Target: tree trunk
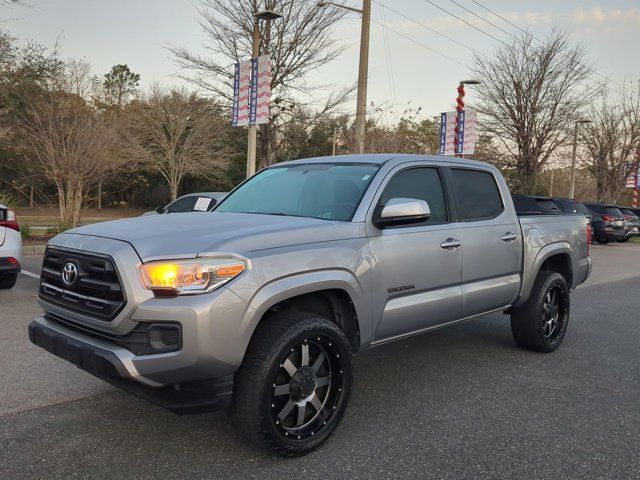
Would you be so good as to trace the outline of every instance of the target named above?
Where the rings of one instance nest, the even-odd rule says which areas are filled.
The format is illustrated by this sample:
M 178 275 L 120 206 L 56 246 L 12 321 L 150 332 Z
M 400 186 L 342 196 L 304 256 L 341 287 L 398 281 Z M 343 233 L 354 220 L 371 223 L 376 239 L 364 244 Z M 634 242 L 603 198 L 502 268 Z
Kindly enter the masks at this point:
M 175 180 L 171 182 L 170 183 L 170 191 L 171 201 L 175 201 L 177 199 L 178 189 L 178 182 L 179 181 Z
M 98 182 L 98 186 L 97 203 L 97 207 L 98 211 L 101 211 L 102 207 L 102 182 Z
M 32 184 L 30 185 L 29 202 L 29 207 L 32 208 L 34 207 L 34 185 Z

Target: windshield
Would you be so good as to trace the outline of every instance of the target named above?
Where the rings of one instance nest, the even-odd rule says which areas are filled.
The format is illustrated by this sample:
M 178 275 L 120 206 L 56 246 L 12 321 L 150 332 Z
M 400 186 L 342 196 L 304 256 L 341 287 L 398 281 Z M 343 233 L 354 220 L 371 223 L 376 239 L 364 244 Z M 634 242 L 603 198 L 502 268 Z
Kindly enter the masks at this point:
M 351 220 L 365 192 L 380 165 L 370 164 L 336 164 L 328 163 L 318 164 L 314 163 L 272 167 L 261 172 L 242 185 L 224 200 L 215 211 L 220 212 L 294 216 L 343 221 Z

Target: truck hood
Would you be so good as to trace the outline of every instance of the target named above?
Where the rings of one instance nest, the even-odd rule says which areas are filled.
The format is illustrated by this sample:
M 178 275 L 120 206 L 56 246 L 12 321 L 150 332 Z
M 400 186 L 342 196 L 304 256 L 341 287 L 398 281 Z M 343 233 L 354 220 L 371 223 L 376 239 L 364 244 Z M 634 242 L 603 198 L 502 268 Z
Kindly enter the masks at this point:
M 108 238 L 130 243 L 143 261 L 159 258 L 187 258 L 207 253 L 236 253 L 247 256 L 256 251 L 302 244 L 340 240 L 364 236 L 364 224 L 331 221 L 309 218 L 237 213 L 184 213 L 147 216 L 99 223 L 72 229 L 60 235 L 78 235 Z

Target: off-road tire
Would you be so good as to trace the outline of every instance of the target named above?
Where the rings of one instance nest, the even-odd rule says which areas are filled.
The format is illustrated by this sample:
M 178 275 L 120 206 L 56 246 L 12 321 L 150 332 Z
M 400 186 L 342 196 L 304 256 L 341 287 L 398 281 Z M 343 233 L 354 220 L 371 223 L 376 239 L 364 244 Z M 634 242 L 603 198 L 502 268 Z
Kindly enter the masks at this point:
M 231 415 L 238 432 L 261 450 L 289 457 L 305 454 L 321 445 L 335 430 L 343 416 L 350 396 L 352 380 L 351 350 L 346 336 L 334 322 L 315 314 L 292 310 L 275 313 L 261 322 L 257 328 L 249 345 L 243 362 L 236 375 Z M 271 402 L 284 401 L 291 402 L 294 396 L 276 397 L 276 378 L 282 378 L 283 359 L 289 359 L 293 351 L 308 342 L 317 342 L 316 350 L 321 342 L 325 349 L 327 366 L 332 362 L 329 387 L 325 390 L 317 390 L 324 387 L 314 387 L 312 397 L 318 391 L 327 392 L 322 408 L 328 407 L 320 418 L 321 410 L 306 411 L 319 417 L 311 422 L 301 439 L 295 431 L 286 431 L 277 414 L 282 407 Z M 289 385 L 294 384 L 294 375 L 290 375 Z M 307 346 L 307 366 L 309 363 L 310 350 Z M 305 362 L 301 360 L 298 367 L 301 371 Z
M 558 348 L 564 339 L 569 321 L 570 305 L 569 288 L 565 279 L 561 274 L 551 271 L 540 271 L 536 279 L 530 296 L 525 304 L 514 309 L 511 314 L 511 329 L 516 344 L 523 349 L 546 353 L 552 352 Z M 549 321 L 546 317 L 548 313 L 547 300 L 550 292 L 558 297 L 558 329 L 554 335 L 547 335 Z

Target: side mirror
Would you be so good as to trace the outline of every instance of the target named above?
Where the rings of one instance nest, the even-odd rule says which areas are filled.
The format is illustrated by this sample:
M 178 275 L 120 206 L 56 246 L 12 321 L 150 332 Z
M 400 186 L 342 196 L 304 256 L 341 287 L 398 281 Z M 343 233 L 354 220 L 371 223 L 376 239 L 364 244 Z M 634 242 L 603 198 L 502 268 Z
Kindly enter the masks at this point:
M 165 212 L 165 206 L 159 206 L 154 210 L 159 214 L 164 214 Z
M 423 221 L 428 219 L 431 215 L 430 208 L 427 202 L 423 200 L 412 199 L 408 198 L 395 198 L 389 200 L 382 209 L 378 217 L 374 219 L 374 224 L 379 228 L 384 228 L 392 226 L 409 224 Z

